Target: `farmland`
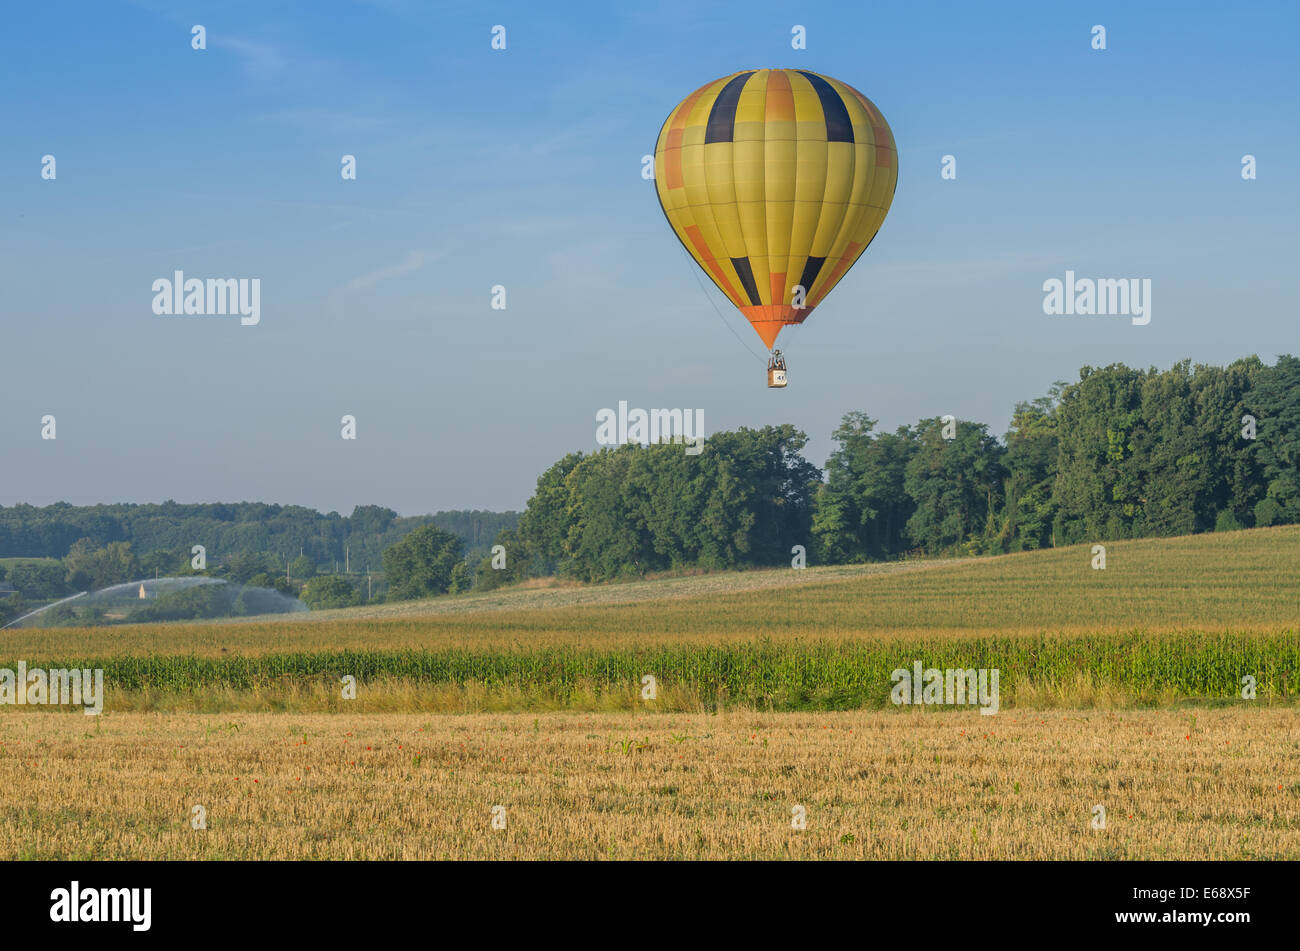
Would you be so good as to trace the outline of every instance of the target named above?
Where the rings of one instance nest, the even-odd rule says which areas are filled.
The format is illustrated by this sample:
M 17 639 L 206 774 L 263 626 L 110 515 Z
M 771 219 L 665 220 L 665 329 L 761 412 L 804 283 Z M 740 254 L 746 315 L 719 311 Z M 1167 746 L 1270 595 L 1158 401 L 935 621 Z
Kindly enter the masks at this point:
M 946 714 L 857 712 L 824 714 L 516 714 L 427 717 L 416 715 L 109 715 L 94 721 L 79 714 L 7 717 L 0 753 L 0 857 L 35 859 L 380 859 L 683 859 L 1027 859 L 1294 858 L 1300 854 L 1300 724 L 1292 711 L 1241 708 L 1188 712 Z M 206 830 L 190 827 L 195 804 L 204 808 Z M 806 813 L 806 829 L 792 829 L 794 806 Z M 1105 829 L 1091 828 L 1097 805 L 1106 809 Z M 491 827 L 492 808 L 500 805 L 506 828 Z
M 374 607 L 295 619 L 4 632 L 0 663 L 104 667 L 111 710 L 324 711 L 343 709 L 446 712 L 634 709 L 642 676 L 655 675 L 663 691 L 656 708 L 684 712 L 733 707 L 780 711 L 886 707 L 892 671 L 921 659 L 927 666 L 1000 669 L 1005 706 L 1131 707 L 1239 699 L 1243 675 L 1255 678 L 1261 702 L 1292 702 L 1300 687 L 1300 527 L 1108 544 L 1106 569 L 1092 570 L 1090 545 L 984 559 L 726 574 L 619 585 L 510 591 L 394 606 L 404 613 L 373 615 Z M 337 683 L 349 674 L 362 684 L 355 701 L 341 700 Z
M 0 856 L 7 858 L 906 858 L 1293 858 L 1300 854 L 1300 722 L 1294 702 L 1300 686 L 1300 528 L 1108 544 L 1106 570 L 1092 570 L 1090 546 L 991 558 L 667 578 L 593 588 L 555 585 L 275 620 L 59 630 L 6 630 L 0 663 L 105 668 L 104 715 L 35 706 L 0 708 Z M 1001 669 L 1000 712 L 890 704 L 891 673 L 913 665 Z M 190 828 L 193 806 L 203 806 L 207 828 Z M 640 693 L 644 674 L 658 680 L 653 700 Z M 355 700 L 339 690 L 346 675 L 357 678 Z M 1255 699 L 1242 697 L 1242 676 L 1255 678 Z M 507 826 L 493 830 L 490 811 L 499 804 Z M 794 806 L 806 813 L 806 829 L 791 828 Z M 1107 812 L 1106 828 L 1091 827 L 1097 805 Z
M 62 656 L 184 654 L 211 658 L 234 652 L 246 656 L 309 650 L 431 650 L 450 646 L 472 650 L 543 647 L 640 648 L 657 644 L 750 642 L 767 636 L 783 643 L 807 639 L 898 639 L 1101 634 L 1130 630 L 1172 633 L 1190 630 L 1274 633 L 1300 625 L 1300 525 L 1280 528 L 1108 544 L 1107 569 L 1091 570 L 1089 545 L 991 558 L 738 573 L 640 583 L 449 596 L 435 600 L 242 621 L 68 629 L 9 629 L 0 640 L 0 655 L 50 659 Z

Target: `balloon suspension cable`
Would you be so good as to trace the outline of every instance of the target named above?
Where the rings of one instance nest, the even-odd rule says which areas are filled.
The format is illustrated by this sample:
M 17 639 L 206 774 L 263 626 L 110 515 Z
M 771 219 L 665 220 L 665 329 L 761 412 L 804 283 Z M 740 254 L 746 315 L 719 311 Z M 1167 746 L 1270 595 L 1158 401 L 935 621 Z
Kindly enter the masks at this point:
M 683 254 L 690 265 L 690 270 L 704 295 L 709 301 L 714 310 L 727 328 L 754 358 L 762 362 L 763 357 L 754 351 L 735 330 L 718 308 L 712 297 L 708 292 L 699 276 L 699 268 L 695 266 L 696 262 L 691 258 L 684 245 L 680 245 Z
M 781 331 L 782 339 L 782 348 L 776 352 L 788 352 L 792 344 L 796 343 L 799 336 L 798 332 L 803 325 L 799 323 L 792 323 L 783 326 Z

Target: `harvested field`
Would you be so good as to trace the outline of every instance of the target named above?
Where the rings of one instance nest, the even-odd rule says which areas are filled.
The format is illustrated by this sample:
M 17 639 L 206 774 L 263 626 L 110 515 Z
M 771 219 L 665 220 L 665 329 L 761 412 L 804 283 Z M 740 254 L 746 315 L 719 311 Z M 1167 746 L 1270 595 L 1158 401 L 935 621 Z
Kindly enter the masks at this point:
M 1300 723 L 1292 711 L 1241 707 L 1195 713 L 945 713 L 481 715 L 111 715 L 100 718 L 49 713 L 4 718 L 0 755 L 0 855 L 7 859 L 384 859 L 687 859 L 877 858 L 886 859 L 1300 859 Z M 207 829 L 190 828 L 194 805 L 205 807 Z M 492 808 L 504 806 L 505 830 L 492 829 Z M 805 809 L 806 829 L 791 829 L 795 806 Z M 1105 808 L 1105 829 L 1090 827 L 1098 804 Z

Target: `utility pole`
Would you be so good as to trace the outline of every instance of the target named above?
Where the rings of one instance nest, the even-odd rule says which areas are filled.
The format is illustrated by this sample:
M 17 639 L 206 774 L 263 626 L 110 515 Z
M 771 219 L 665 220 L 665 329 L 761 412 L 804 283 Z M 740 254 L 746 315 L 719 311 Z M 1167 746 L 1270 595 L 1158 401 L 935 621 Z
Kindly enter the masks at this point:
M 349 546 L 345 544 L 345 574 L 350 574 L 350 561 Z

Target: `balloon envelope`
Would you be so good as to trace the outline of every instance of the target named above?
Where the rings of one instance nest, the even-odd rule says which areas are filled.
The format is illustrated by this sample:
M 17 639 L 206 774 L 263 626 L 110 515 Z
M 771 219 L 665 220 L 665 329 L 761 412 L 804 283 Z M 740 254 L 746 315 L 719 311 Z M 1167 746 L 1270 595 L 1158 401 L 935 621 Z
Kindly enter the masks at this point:
M 803 322 L 873 240 L 890 206 L 897 181 L 897 153 L 891 130 L 875 105 L 850 85 L 806 70 L 763 69 L 739 72 L 704 85 L 681 102 L 663 124 L 655 150 L 655 183 L 663 212 L 686 249 L 753 326 L 770 350 L 783 326 Z

